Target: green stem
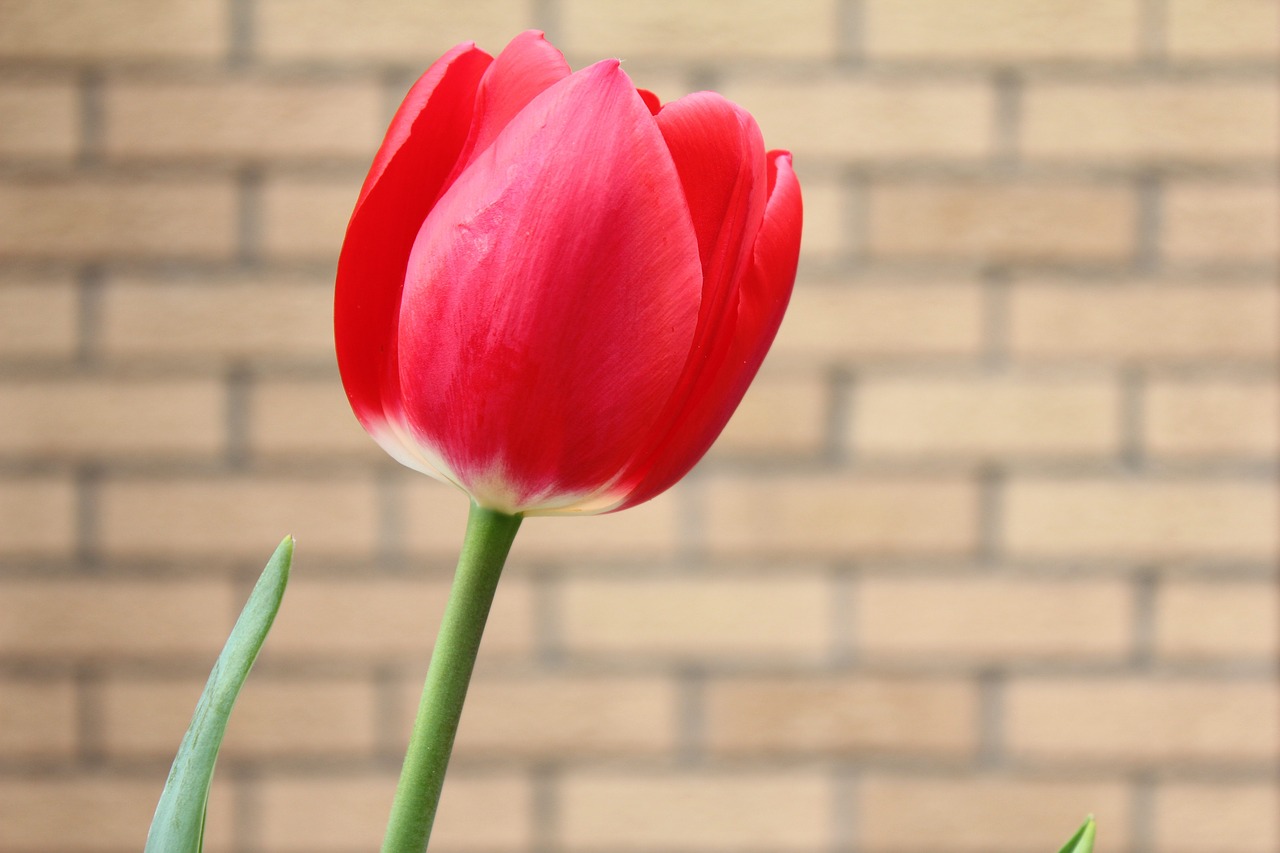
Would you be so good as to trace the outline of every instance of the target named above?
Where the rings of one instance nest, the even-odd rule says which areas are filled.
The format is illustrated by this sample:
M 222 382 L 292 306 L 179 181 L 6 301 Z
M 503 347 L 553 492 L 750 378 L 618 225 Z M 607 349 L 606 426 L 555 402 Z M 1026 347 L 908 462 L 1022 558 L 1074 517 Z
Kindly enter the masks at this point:
M 504 563 L 521 522 L 521 516 L 511 516 L 480 507 L 473 502 L 452 589 L 430 663 L 417 716 L 411 735 L 381 853 L 423 853 L 427 847 L 464 702 L 487 618 Z

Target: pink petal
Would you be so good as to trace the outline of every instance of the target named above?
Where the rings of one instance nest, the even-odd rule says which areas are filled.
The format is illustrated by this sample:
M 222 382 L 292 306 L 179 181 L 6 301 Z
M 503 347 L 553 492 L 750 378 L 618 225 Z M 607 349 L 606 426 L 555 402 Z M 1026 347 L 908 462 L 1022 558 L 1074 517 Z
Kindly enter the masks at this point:
M 734 334 L 721 368 L 702 382 L 678 428 L 639 484 L 617 508 L 634 506 L 660 494 L 684 476 L 710 448 L 737 407 L 763 361 L 777 333 L 791 293 L 797 269 L 802 221 L 802 202 L 799 184 L 793 171 L 789 153 L 776 151 L 768 153 L 768 200 L 751 255 L 751 264 L 737 292 L 734 313 Z
M 683 202 L 679 178 L 649 110 L 615 60 L 582 70 L 543 92 L 515 117 L 442 198 L 425 223 L 413 248 L 400 326 L 401 375 L 408 425 L 419 441 L 432 448 L 482 504 L 511 512 L 556 507 L 609 490 L 630 453 L 653 428 L 683 369 L 696 326 L 701 280 L 695 237 Z
M 645 89 L 637 89 L 639 94 L 652 114 L 657 115 L 660 111 L 662 107 L 659 97 L 654 93 Z
M 721 374 L 738 330 L 739 287 L 752 261 L 751 250 L 765 212 L 768 181 L 763 139 L 753 118 L 743 110 L 715 93 L 697 93 L 666 105 L 657 118 L 681 178 L 699 244 L 704 283 L 695 344 L 661 422 L 662 428 L 640 449 L 628 475 L 632 486 L 643 490 L 655 466 L 665 470 L 661 463 L 690 430 L 700 430 L 699 420 L 727 405 L 708 391 Z
M 480 85 L 476 101 L 476 111 L 470 135 L 454 170 L 454 177 L 490 145 L 505 126 L 537 95 L 572 72 L 560 51 L 546 41 L 542 32 L 530 30 L 517 35 L 489 66 Z
M 755 120 L 748 113 L 714 92 L 698 92 L 665 105 L 656 117 L 676 165 L 698 237 L 707 289 L 725 288 L 745 266 L 766 199 L 764 143 Z
M 338 264 L 335 294 L 335 339 L 339 369 L 356 417 L 373 433 L 385 419 L 384 400 L 395 399 L 396 391 L 385 386 L 396 381 L 395 352 L 388 349 L 396 322 L 405 270 L 414 238 L 440 192 L 469 132 L 476 89 L 491 57 L 469 44 L 458 46 L 432 65 L 412 88 L 394 118 L 364 184 L 351 219 Z

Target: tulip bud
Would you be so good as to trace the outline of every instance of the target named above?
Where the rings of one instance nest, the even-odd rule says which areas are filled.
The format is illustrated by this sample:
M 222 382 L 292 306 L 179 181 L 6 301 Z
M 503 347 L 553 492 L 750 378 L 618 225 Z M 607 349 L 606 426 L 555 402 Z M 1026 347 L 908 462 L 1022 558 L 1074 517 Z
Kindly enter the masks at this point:
M 794 282 L 801 231 L 801 195 L 788 152 L 765 150 L 758 126 L 749 113 L 714 93 L 696 93 L 664 105 L 648 92 L 639 92 L 614 59 L 571 73 L 562 55 L 535 31 L 517 36 L 496 59 L 466 43 L 438 60 L 411 89 L 387 132 L 351 218 L 338 267 L 334 316 L 338 363 L 352 408 L 365 429 L 398 461 L 465 490 L 480 506 L 508 514 L 600 513 L 633 506 L 669 489 L 703 456 L 736 408 L 775 336 Z

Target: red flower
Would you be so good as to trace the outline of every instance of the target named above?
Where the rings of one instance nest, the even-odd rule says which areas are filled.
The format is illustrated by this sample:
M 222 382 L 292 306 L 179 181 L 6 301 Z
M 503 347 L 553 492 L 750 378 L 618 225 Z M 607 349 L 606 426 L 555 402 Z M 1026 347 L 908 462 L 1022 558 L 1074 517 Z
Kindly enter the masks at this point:
M 795 278 L 801 227 L 801 192 L 786 151 L 765 152 L 757 124 L 747 112 L 714 93 L 696 93 L 660 107 L 656 96 L 636 89 L 614 59 L 574 72 L 539 32 L 516 37 L 495 60 L 472 44 L 460 45 L 438 60 L 411 89 L 387 131 L 350 221 L 338 268 L 335 307 L 336 354 L 349 401 L 362 425 L 396 460 L 465 489 L 481 506 L 512 514 L 599 513 L 639 504 L 670 487 L 702 457 L 734 411 L 775 336 Z

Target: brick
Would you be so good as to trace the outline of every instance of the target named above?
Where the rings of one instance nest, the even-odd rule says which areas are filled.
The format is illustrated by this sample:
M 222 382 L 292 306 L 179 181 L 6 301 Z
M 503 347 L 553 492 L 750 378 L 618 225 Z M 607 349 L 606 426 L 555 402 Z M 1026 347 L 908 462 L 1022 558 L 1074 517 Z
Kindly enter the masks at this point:
M 1133 163 L 1169 163 L 1218 164 L 1242 161 L 1270 162 L 1280 140 L 1272 117 L 1280 107 L 1274 85 L 1181 81 L 1175 82 L 1143 82 L 1101 86 L 1095 83 L 1040 83 L 1030 85 L 1024 93 L 1020 140 L 1026 155 L 1031 159 Z
M 222 3 L 217 0 L 193 0 L 177 4 L 161 0 L 122 0 L 105 3 L 95 0 L 43 0 L 37 4 L 21 0 L 0 1 L 0 19 L 6 23 L 0 34 L 0 58 L 37 61 L 46 60 L 116 61 L 137 62 L 167 59 L 213 59 L 226 54 L 231 27 Z
M 468 691 L 466 707 L 454 752 L 460 759 L 497 760 L 557 760 L 570 753 L 575 757 L 628 757 L 670 754 L 676 746 L 678 697 L 675 684 L 665 678 L 555 677 L 536 678 L 475 678 Z M 421 683 L 416 681 L 404 693 L 405 720 L 400 729 L 407 731 L 421 691 Z
M 504 775 L 467 775 L 451 773 L 445 786 L 431 840 L 442 850 L 526 850 L 531 846 L 535 803 L 531 785 L 524 777 Z
M 1221 853 L 1268 853 L 1280 848 L 1280 812 L 1275 807 L 1280 798 L 1280 788 L 1271 783 L 1186 783 L 1172 782 L 1156 786 L 1154 799 L 1153 842 L 1162 853 L 1200 853 L 1211 850 Z
M 284 853 L 291 851 L 341 852 L 367 849 L 386 823 L 395 786 L 395 775 L 326 777 L 315 773 L 303 777 L 270 779 L 262 782 L 256 847 Z M 529 783 L 519 776 L 491 774 L 482 776 L 450 772 L 443 790 L 438 818 L 432 834 L 432 843 L 442 850 L 485 851 L 525 849 L 532 831 L 532 795 Z
M 1127 766 L 1181 765 L 1274 768 L 1280 739 L 1275 722 L 1280 711 L 1280 691 L 1270 678 L 1258 682 L 1203 679 L 1143 680 L 1029 679 L 1011 682 L 1006 689 L 1004 715 L 1008 752 L 1018 760 L 1076 766 L 1101 764 Z
M 78 93 L 69 81 L 33 81 L 0 82 L 0 156 L 14 158 L 68 162 L 75 156 L 79 147 L 80 120 Z
M 6 277 L 0 280 L 0 357 L 20 357 L 25 356 L 67 358 L 75 354 L 78 340 L 79 301 L 75 283 L 68 276 L 26 277 Z
M 637 67 L 627 63 L 624 70 L 636 86 L 647 90 L 658 96 L 662 104 L 668 103 L 702 88 L 678 65 L 660 62 L 652 63 L 647 62 Z M 582 59 L 587 62 L 596 61 L 588 56 Z
M 345 180 L 317 181 L 281 177 L 266 180 L 262 192 L 262 248 L 264 255 L 270 258 L 315 260 L 336 264 L 348 222 L 358 196 L 363 176 L 355 176 Z
M 0 651 L 5 656 L 101 658 L 112 656 L 163 658 L 194 655 L 200 662 L 220 649 L 240 607 L 227 584 L 210 581 L 170 582 L 78 579 L 42 581 L 16 580 L 0 582 Z
M 47 778 L 0 778 L 0 848 L 15 851 L 55 850 L 71 853 L 113 853 L 137 848 L 146 838 L 163 782 L 161 778 L 147 778 L 141 781 L 104 775 L 83 775 Z M 229 791 L 215 781 L 207 817 L 206 834 L 212 840 L 230 838 L 235 818 L 234 805 Z M 229 849 L 217 842 L 205 846 L 211 852 Z
M 294 379 L 265 379 L 254 383 L 249 394 L 249 444 L 254 454 L 290 456 L 309 455 L 331 459 L 337 456 L 358 456 L 374 463 L 382 459 L 382 452 L 373 440 L 360 426 L 351 410 L 339 379 L 335 377 L 321 381 Z
M 937 578 L 906 578 L 872 575 L 858 583 L 854 627 L 856 647 L 867 660 L 900 661 L 1004 663 L 1032 661 L 1123 660 L 1131 650 L 1132 595 L 1121 580 L 1094 581 L 1017 578 L 1004 576 Z
M 822 377 L 807 373 L 774 371 L 766 369 L 752 385 L 711 451 L 711 458 L 745 455 L 815 455 L 823 448 L 828 405 L 828 392 Z
M 350 580 L 320 580 L 298 577 L 292 582 L 264 655 L 295 661 L 301 659 L 336 660 L 405 659 L 420 665 L 423 676 L 449 593 L 449 579 L 421 580 L 369 577 Z M 534 645 L 534 593 L 528 582 L 514 576 L 502 579 L 487 622 L 481 659 L 526 656 Z
M 796 0 L 785 8 L 762 0 L 712 0 L 693 9 L 677 0 L 655 0 L 641 5 L 620 0 L 563 0 L 559 9 L 560 43 L 566 50 L 593 56 L 616 56 L 626 59 L 650 56 L 699 60 L 736 58 L 834 58 L 837 47 L 837 9 L 834 0 Z
M 849 207 L 846 189 L 834 181 L 808 180 L 802 177 L 803 185 L 804 225 L 801 252 L 802 258 L 825 259 L 837 257 L 848 249 L 852 228 L 847 212 Z
M 832 638 L 830 591 L 824 579 L 795 574 L 782 578 L 758 577 L 654 577 L 631 579 L 566 579 L 558 601 L 563 646 L 570 654 L 589 656 L 636 656 L 686 660 L 749 659 L 755 662 L 766 659 L 817 659 L 823 656 Z
M 927 757 L 939 760 L 957 760 L 973 755 L 978 745 L 978 692 L 972 684 L 953 679 L 915 679 L 860 677 L 714 679 L 706 691 L 705 731 L 710 750 L 722 756 L 808 756 L 826 759 L 836 756 L 860 756 Z
M 1108 839 L 1126 839 L 1134 819 L 1133 806 L 1123 783 L 1100 780 L 1060 781 L 1036 778 L 981 776 L 932 777 L 887 775 L 873 775 L 860 785 L 858 810 L 861 820 L 858 849 L 876 853 L 891 853 L 928 850 L 940 853 L 1021 853 L 1028 850 L 1054 849 L 1070 836 L 1086 814 L 1094 814 Z
M 235 190 L 229 178 L 135 179 L 84 178 L 72 180 L 63 179 L 7 181 L 0 185 L 0 220 L 7 224 L 0 231 L 0 257 L 84 260 L 126 258 L 138 256 L 160 258 L 227 259 L 235 252 L 237 204 Z
M 243 79 L 231 81 L 202 81 L 122 80 L 109 82 L 105 89 L 103 143 L 106 156 L 115 160 L 221 158 L 257 161 L 287 159 L 294 162 L 311 158 L 369 158 L 376 149 L 384 131 L 381 91 L 373 82 L 309 83 Z
M 55 478 L 11 478 L 0 483 L 0 554 L 15 554 L 69 556 L 76 547 L 77 516 L 77 499 L 74 486 L 68 481 Z
M 1214 185 L 1189 181 L 1169 185 L 1165 205 L 1166 224 L 1161 243 L 1162 250 L 1170 260 L 1189 263 L 1234 262 L 1274 263 L 1280 247 L 1280 199 L 1276 185 L 1263 183 L 1248 186 Z
M 366 479 L 259 479 L 240 477 L 202 480 L 120 480 L 103 483 L 100 493 L 101 546 L 108 554 L 141 556 L 228 555 L 266 559 L 284 534 L 296 535 L 299 556 L 324 554 L 367 555 L 373 551 L 377 534 L 377 501 L 373 483 Z
M 200 359 L 202 363 L 215 358 L 311 358 L 332 363 L 332 281 L 297 277 L 228 276 L 196 281 L 123 276 L 109 279 L 100 304 L 101 348 L 110 357 L 183 357 Z
M 357 0 L 264 0 L 257 4 L 254 22 L 259 56 L 271 60 L 328 60 L 408 63 L 423 69 L 457 43 L 472 40 L 495 56 L 515 34 L 534 25 L 533 3 L 528 0 L 478 0 L 461 5 L 442 0 L 393 0 L 379 5 L 378 14 L 370 14 L 367 5 Z
M 677 552 L 680 542 L 681 502 L 676 495 L 677 488 L 646 503 L 619 513 L 585 517 L 530 517 L 522 525 L 511 552 L 512 563 L 551 557 L 634 560 L 668 557 Z M 457 553 L 466 522 L 468 499 L 460 490 L 422 475 L 413 475 L 406 484 L 405 511 L 406 544 L 413 553 L 445 555 L 451 558 Z
M 1080 378 L 1064 375 L 1003 374 L 947 377 L 908 376 L 871 376 L 857 383 L 853 417 L 845 436 L 846 445 L 856 453 L 877 457 L 986 458 L 1110 456 L 1118 451 L 1120 439 L 1120 397 L 1117 385 L 1105 377 Z
M 993 260 L 1105 262 L 1125 261 L 1133 254 L 1136 229 L 1136 208 L 1133 193 L 1126 188 L 1059 183 L 982 183 L 963 181 L 876 183 L 869 191 L 868 248 L 876 258 L 917 257 L 962 259 L 973 263 Z
M 405 545 L 412 553 L 435 555 L 449 560 L 457 555 L 468 518 L 469 499 L 466 494 L 456 487 L 415 471 L 401 475 L 403 494 L 401 499 Z M 521 524 L 523 529 L 516 538 L 512 553 L 519 554 L 515 549 L 523 547 L 531 524 Z
M 615 773 L 603 771 L 569 774 L 560 786 L 560 837 L 563 848 L 572 851 L 618 850 L 623 851 L 730 851 L 784 849 L 790 851 L 814 851 L 826 849 L 831 818 L 827 782 L 819 773 L 797 771 L 663 774 Z
M 1086 478 L 1057 481 L 1027 478 L 1011 480 L 1005 494 L 1004 547 L 1019 557 L 1100 557 L 1115 558 L 1263 560 L 1275 559 L 1278 534 L 1274 521 L 1280 508 L 1274 483 L 1187 480 L 1139 481 Z
M 553 558 L 578 558 L 634 560 L 642 557 L 661 558 L 673 556 L 680 548 L 683 503 L 677 494 L 682 488 L 678 484 L 674 489 L 646 503 L 618 513 L 588 517 L 530 517 L 523 525 L 512 554 L 523 560 Z
M 1280 447 L 1280 389 L 1275 380 L 1220 380 L 1171 379 L 1151 381 L 1146 390 L 1142 417 L 1144 446 L 1151 454 L 1180 458 L 1229 457 L 1275 458 Z
M 0 382 L 0 410 L 9 413 L 0 423 L 0 453 L 40 456 L 211 455 L 220 451 L 225 443 L 225 393 L 220 383 L 205 380 L 165 381 L 135 381 L 103 379 L 77 379 L 34 383 Z
M 850 287 L 821 285 L 811 286 L 804 282 L 795 291 L 773 351 L 775 360 L 799 358 L 847 361 L 892 358 L 961 358 L 978 356 L 983 344 L 983 294 L 975 282 L 956 282 L 937 285 L 878 281 Z
M 1168 0 L 1165 13 L 1166 52 L 1177 60 L 1260 60 L 1271 62 L 1280 50 L 1280 7 L 1272 0 Z
M 270 756 L 335 756 L 369 754 L 375 750 L 378 718 L 373 685 L 358 679 L 278 679 L 257 672 L 246 683 L 234 709 L 219 755 L 226 760 L 258 759 Z M 167 758 L 173 754 L 186 730 L 204 685 L 204 680 L 140 680 L 112 677 L 101 686 L 98 724 L 106 755 L 113 758 Z
M 705 481 L 707 543 L 714 551 L 736 554 L 770 553 L 881 556 L 964 555 L 976 548 L 978 533 L 978 495 L 973 483 L 953 478 L 875 478 L 851 479 L 828 475 L 810 475 L 781 478 L 714 477 Z
M 78 733 L 76 686 L 70 681 L 4 679 L 0 684 L 0 759 L 29 759 L 70 758 L 76 749 Z
M 1100 286 L 1033 282 L 1014 286 L 1009 301 L 1010 345 L 1015 357 L 1025 360 L 1062 358 L 1111 361 L 1254 361 L 1271 365 L 1280 337 L 1280 304 L 1275 286 L 1244 284 L 1232 287 L 1127 283 Z
M 1207 660 L 1241 658 L 1274 661 L 1280 651 L 1280 604 L 1273 582 L 1221 582 L 1167 579 L 1163 582 L 1156 597 L 1155 624 L 1155 651 L 1163 658 L 1182 660 Z
M 1122 60 L 1134 58 L 1139 39 L 1139 4 L 1130 0 L 1030 0 L 985 0 L 979 3 L 956 3 L 949 0 L 914 0 L 906 3 L 895 0 L 869 0 L 864 6 L 863 19 L 867 55 L 875 59 L 908 59 L 928 61 L 965 60 L 980 62 L 1008 62 L 1082 60 Z
M 807 79 L 795 82 L 774 79 L 727 85 L 725 95 L 749 110 L 760 123 L 767 145 L 791 149 L 799 160 L 826 159 L 844 162 L 954 159 L 975 160 L 989 155 L 993 146 L 995 98 L 992 88 L 983 81 L 932 81 Z

